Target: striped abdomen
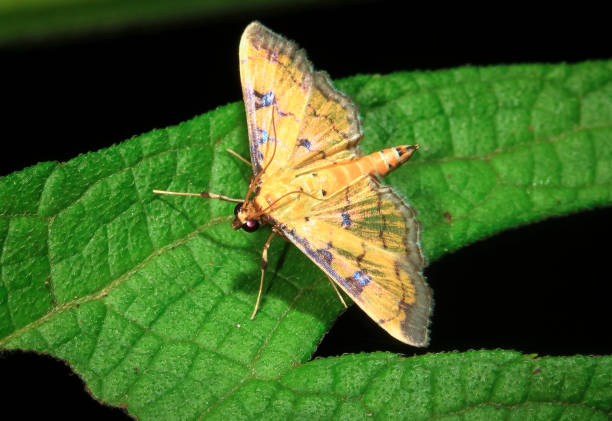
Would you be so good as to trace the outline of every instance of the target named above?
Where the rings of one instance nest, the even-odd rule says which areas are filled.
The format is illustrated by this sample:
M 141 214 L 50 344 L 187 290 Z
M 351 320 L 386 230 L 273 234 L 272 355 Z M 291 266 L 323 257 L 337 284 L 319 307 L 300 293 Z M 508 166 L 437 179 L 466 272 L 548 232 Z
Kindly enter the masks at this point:
M 271 187 L 269 191 L 261 191 L 260 193 L 265 200 L 260 206 L 266 207 L 288 193 L 302 191 L 316 198 L 326 199 L 337 192 L 343 190 L 353 182 L 364 176 L 370 175 L 383 177 L 407 161 L 419 146 L 402 145 L 396 147 L 385 149 L 360 158 L 342 161 L 324 167 L 295 174 L 289 173 L 290 180 L 286 181 L 278 178 L 274 179 L 278 184 L 269 183 Z
M 418 145 L 414 146 L 410 145 L 403 145 L 386 149 L 379 151 L 358 159 L 355 163 L 361 170 L 361 174 L 368 174 L 381 176 L 381 177 L 386 175 L 407 161 L 418 147 Z
M 396 147 L 388 148 L 365 156 L 348 163 L 340 165 L 332 169 L 334 178 L 342 184 L 348 184 L 353 180 L 367 174 L 381 176 L 381 177 L 386 175 L 407 161 L 418 147 L 418 145 L 414 146 L 410 145 L 402 145 Z

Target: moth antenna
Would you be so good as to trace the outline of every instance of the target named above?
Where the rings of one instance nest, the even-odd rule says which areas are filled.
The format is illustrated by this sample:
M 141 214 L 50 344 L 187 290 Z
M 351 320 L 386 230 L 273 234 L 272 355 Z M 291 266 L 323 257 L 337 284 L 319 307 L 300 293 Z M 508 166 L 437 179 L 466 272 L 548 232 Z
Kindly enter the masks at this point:
M 229 148 L 227 148 L 226 151 L 227 152 L 234 156 L 246 164 L 250 167 L 252 166 L 250 161 L 249 161 L 236 152 Z
M 277 145 L 276 132 L 274 117 L 274 113 L 272 113 L 272 121 L 274 136 L 274 147 L 272 155 L 268 162 L 262 170 L 253 180 L 250 185 L 245 198 L 244 202 L 247 202 L 249 197 L 260 178 L 261 178 L 267 169 L 274 159 Z M 271 109 L 274 110 L 274 108 Z
M 217 199 L 230 202 L 237 203 L 242 203 L 243 201 L 239 199 L 230 198 L 226 196 L 207 192 L 196 193 L 184 192 L 179 192 L 160 190 L 153 190 L 153 194 L 177 195 L 182 196 L 193 196 L 205 198 Z
M 317 198 L 316 196 L 300 190 L 296 190 L 284 194 L 263 210 L 259 212 L 256 216 L 257 217 L 258 217 L 265 213 L 278 202 L 287 196 L 293 194 L 303 194 L 312 198 L 316 200 L 323 201 L 326 199 Z
M 260 284 L 258 293 L 256 301 L 253 312 L 250 318 L 252 320 L 254 319 L 257 312 L 258 308 L 263 287 L 264 273 L 267 267 L 268 261 L 267 253 L 272 239 L 276 233 L 273 231 L 268 238 L 265 243 L 262 252 L 261 271 Z

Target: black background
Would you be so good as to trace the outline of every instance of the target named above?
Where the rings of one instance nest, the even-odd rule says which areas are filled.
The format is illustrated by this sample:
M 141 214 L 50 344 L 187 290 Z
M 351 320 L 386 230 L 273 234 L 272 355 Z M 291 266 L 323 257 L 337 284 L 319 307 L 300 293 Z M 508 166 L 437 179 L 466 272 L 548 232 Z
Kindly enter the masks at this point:
M 293 9 L 277 8 L 258 13 L 229 14 L 168 24 L 41 40 L 0 47 L 0 60 L 4 82 L 2 100 L 9 110 L 3 113 L 0 176 L 45 160 L 68 160 L 80 153 L 97 150 L 152 129 L 173 125 L 227 103 L 242 99 L 238 73 L 237 45 L 244 26 L 255 19 L 304 46 L 317 69 L 325 69 L 335 79 L 359 73 L 387 73 L 399 70 L 434 70 L 469 64 L 482 65 L 539 62 L 571 62 L 610 58 L 609 35 L 601 10 L 585 9 L 535 11 L 531 5 L 494 9 L 450 10 L 440 5 L 426 9 L 408 8 L 401 2 L 359 2 Z M 445 351 L 504 348 L 542 355 L 611 354 L 608 258 L 612 233 L 610 208 L 585 212 L 509 231 L 444 257 L 430 265 L 425 272 L 434 291 L 435 306 L 430 347 L 421 351 L 393 340 L 354 306 L 344 313 L 324 339 L 315 356 L 340 355 L 347 352 L 385 350 L 409 355 Z M 87 393 L 79 378 L 62 362 L 50 357 L 20 352 L 0 353 L 0 400 L 5 414 L 12 409 L 21 415 L 72 418 L 128 418 L 121 410 L 97 404 Z

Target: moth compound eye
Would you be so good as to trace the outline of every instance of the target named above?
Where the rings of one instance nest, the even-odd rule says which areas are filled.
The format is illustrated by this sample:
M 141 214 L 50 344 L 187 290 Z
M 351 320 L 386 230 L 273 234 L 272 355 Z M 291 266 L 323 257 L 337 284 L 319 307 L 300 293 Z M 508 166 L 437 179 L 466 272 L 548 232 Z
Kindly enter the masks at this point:
M 235 206 L 234 211 L 234 215 L 236 215 L 240 212 L 242 205 L 242 203 L 239 203 Z
M 242 225 L 242 229 L 248 232 L 252 232 L 256 231 L 259 227 L 259 222 L 255 220 L 249 220 L 244 224 Z

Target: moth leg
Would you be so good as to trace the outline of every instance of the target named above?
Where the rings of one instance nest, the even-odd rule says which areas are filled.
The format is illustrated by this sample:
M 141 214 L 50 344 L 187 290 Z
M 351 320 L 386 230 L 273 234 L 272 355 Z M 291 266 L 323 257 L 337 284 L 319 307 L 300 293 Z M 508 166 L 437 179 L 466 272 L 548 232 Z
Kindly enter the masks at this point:
M 236 152 L 229 148 L 227 148 L 226 151 L 227 152 L 233 155 L 249 166 L 251 166 L 251 162 L 246 159 Z
M 230 202 L 237 203 L 241 203 L 244 201 L 241 199 L 236 199 L 230 198 L 226 196 L 207 192 L 195 193 L 183 192 L 179 192 L 159 190 L 153 190 L 153 193 L 157 194 L 174 195 L 189 196 L 193 196 L 205 198 L 217 199 Z
M 261 268 L 261 273 L 260 284 L 257 298 L 253 312 L 250 319 L 253 320 L 257 312 L 258 308 L 263 287 L 264 273 L 268 263 L 268 258 L 267 254 L 272 239 L 277 232 L 272 231 L 272 232 L 266 241 L 264 245 L 262 253 Z
M 336 292 L 341 302 L 345 308 L 348 308 L 341 294 L 333 280 L 330 278 L 328 278 L 332 286 Z

